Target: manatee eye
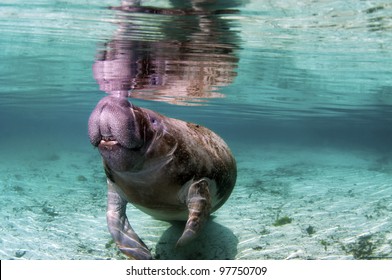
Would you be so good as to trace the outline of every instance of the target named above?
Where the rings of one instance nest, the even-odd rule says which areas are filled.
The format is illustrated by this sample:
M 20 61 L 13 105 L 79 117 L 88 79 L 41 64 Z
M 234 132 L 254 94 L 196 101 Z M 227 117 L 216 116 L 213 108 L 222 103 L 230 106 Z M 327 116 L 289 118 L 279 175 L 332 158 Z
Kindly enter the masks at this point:
M 150 120 L 150 124 L 151 122 L 152 127 L 156 128 L 158 126 L 158 122 L 156 118 L 151 117 Z
M 154 127 L 157 127 L 158 126 L 160 122 L 159 121 L 156 117 L 157 116 L 151 115 L 149 117 L 150 124 Z

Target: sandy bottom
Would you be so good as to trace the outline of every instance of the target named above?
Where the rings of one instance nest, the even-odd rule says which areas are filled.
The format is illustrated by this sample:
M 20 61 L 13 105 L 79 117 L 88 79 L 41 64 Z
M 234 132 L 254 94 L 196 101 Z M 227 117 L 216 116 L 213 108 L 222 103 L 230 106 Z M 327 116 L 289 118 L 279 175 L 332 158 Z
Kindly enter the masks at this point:
M 151 250 L 155 259 L 377 259 L 392 258 L 392 158 L 382 154 L 361 150 L 351 150 L 328 147 L 303 148 L 272 145 L 247 146 L 246 152 L 239 145 L 233 147 L 238 163 L 238 178 L 236 188 L 227 203 L 215 213 L 200 237 L 188 247 L 177 249 L 174 246 L 182 231 L 183 226 L 155 220 L 128 205 L 128 217 L 135 230 Z M 98 152 L 87 145 L 76 150 L 72 149 L 45 148 L 45 153 L 31 148 L 14 155 L 11 149 L 3 155 L 0 164 L 0 199 L 1 203 L 0 220 L 0 259 L 125 259 L 113 243 L 106 226 L 105 214 L 106 202 L 106 191 L 105 178 Z

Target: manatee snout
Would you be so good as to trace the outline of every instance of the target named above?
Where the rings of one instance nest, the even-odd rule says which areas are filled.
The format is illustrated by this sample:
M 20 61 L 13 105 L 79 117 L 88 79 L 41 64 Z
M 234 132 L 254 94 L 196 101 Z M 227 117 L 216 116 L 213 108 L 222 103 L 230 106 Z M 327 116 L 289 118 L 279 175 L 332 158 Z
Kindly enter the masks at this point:
M 88 123 L 88 131 L 91 144 L 99 148 L 101 154 L 108 164 L 112 163 L 112 168 L 117 169 L 124 169 L 127 161 L 128 153 L 132 150 L 140 148 L 143 144 L 143 139 L 140 133 L 139 123 L 132 106 L 125 97 L 107 96 L 99 102 L 91 114 Z
M 131 105 L 126 98 L 111 96 L 107 96 L 100 101 L 90 115 L 88 126 L 90 141 L 94 146 L 99 146 L 100 143 L 115 141 L 122 146 L 129 149 L 134 149 L 142 145 L 142 139 L 140 135 L 138 121 L 134 113 Z

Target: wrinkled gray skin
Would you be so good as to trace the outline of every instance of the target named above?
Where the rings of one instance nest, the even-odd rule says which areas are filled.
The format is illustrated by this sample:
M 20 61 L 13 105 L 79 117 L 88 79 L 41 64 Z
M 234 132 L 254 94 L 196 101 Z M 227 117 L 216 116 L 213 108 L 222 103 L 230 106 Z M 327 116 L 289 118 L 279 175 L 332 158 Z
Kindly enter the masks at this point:
M 183 234 L 177 242 L 177 246 L 183 246 L 197 236 L 211 212 L 215 211 L 226 201 L 233 189 L 236 178 L 236 163 L 226 143 L 218 136 L 208 129 L 198 125 L 166 117 L 150 110 L 134 106 L 125 97 L 107 96 L 100 101 L 92 113 L 89 120 L 89 135 L 91 143 L 98 148 L 102 156 L 108 184 L 107 222 L 110 233 L 121 251 L 133 259 L 152 259 L 151 254 L 147 247 L 133 230 L 128 221 L 126 214 L 126 206 L 129 201 L 136 207 L 158 219 L 167 220 L 182 220 L 187 221 Z

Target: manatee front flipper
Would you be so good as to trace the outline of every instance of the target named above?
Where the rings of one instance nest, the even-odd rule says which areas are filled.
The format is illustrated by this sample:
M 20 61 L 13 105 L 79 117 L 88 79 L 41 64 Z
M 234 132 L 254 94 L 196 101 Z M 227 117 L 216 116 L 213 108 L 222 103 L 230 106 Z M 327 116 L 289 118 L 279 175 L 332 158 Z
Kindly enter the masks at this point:
M 126 207 L 127 201 L 120 196 L 113 185 L 113 183 L 108 180 L 108 192 L 107 221 L 109 231 L 118 247 L 122 252 L 128 256 L 133 259 L 139 259 L 143 260 L 152 259 L 151 254 L 147 247 L 134 231 L 130 225 L 128 219 L 126 215 Z
M 209 186 L 212 182 L 208 179 L 202 179 L 192 183 L 189 188 L 186 202 L 189 212 L 188 219 L 183 233 L 177 243 L 177 246 L 181 246 L 185 245 L 198 236 L 202 227 L 208 218 L 210 214 L 211 208 L 211 200 L 210 195 Z

